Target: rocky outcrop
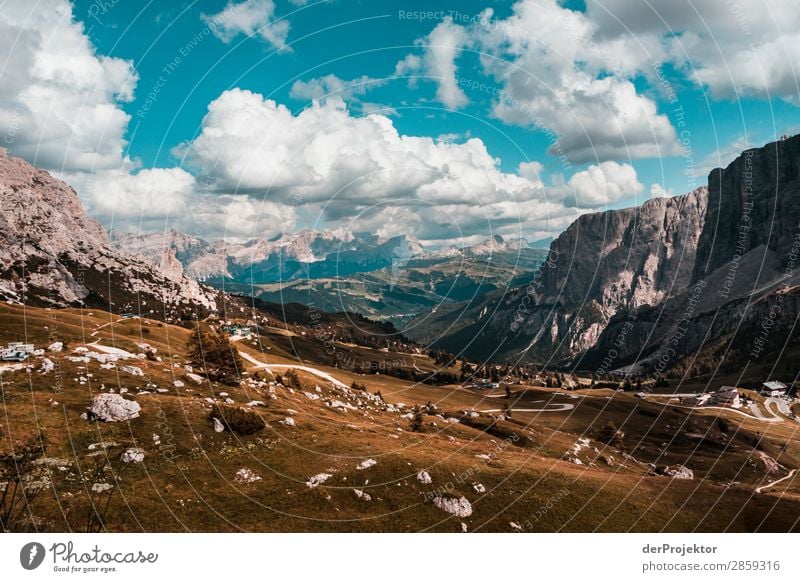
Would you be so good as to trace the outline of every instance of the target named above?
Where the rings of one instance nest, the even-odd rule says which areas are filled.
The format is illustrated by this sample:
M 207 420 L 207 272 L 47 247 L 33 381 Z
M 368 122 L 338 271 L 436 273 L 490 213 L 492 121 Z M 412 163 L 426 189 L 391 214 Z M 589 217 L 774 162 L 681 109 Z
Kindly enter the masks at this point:
M 137 311 L 160 317 L 169 317 L 199 309 L 206 311 L 214 309 L 216 292 L 204 288 L 176 272 L 163 273 L 147 262 L 124 255 L 112 248 L 108 235 L 100 224 L 88 217 L 75 191 L 58 179 L 18 158 L 8 156 L 4 150 L 0 150 L 0 299 L 14 302 L 53 306 L 85 305 L 106 308 L 112 311 Z

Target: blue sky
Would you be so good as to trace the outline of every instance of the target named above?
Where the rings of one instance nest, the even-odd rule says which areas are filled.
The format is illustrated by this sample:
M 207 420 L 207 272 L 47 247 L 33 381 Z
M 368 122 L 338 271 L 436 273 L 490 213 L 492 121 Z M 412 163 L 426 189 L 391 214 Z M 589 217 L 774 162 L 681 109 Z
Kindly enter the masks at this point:
M 61 18 L 30 18 L 23 7 L 5 17 L 18 54 L 32 25 L 31 52 L 75 70 L 76 83 L 65 75 L 56 89 L 46 72 L 19 82 L 19 92 L 5 96 L 6 148 L 60 174 L 74 185 L 92 213 L 112 228 L 156 230 L 174 227 L 206 236 L 248 237 L 307 227 L 378 230 L 387 235 L 409 230 L 432 245 L 474 240 L 494 232 L 534 239 L 559 232 L 580 213 L 639 204 L 653 195 L 681 194 L 703 184 L 709 168 L 730 162 L 739 150 L 767 142 L 798 127 L 798 92 L 791 63 L 797 46 L 792 2 L 774 1 L 769 19 L 757 7 L 734 11 L 711 0 L 694 2 L 700 16 L 687 19 L 685 2 L 651 2 L 652 8 L 631 10 L 620 0 L 558 3 L 554 0 L 421 2 L 258 0 L 200 0 L 169 3 L 84 0 L 47 0 L 61 10 Z M 42 146 L 43 115 L 30 95 L 46 84 L 48 92 L 93 108 L 62 121 L 74 135 L 106 114 L 113 116 L 89 136 L 73 135 L 67 152 L 59 152 L 56 138 Z M 401 137 L 432 137 L 432 143 L 381 138 L 387 126 Z M 371 114 L 383 118 L 370 126 L 358 121 Z M 252 124 L 237 117 L 245 109 L 253 114 Z M 93 149 L 107 153 L 90 162 Z M 336 118 L 336 132 L 324 124 Z M 92 117 L 79 125 L 80 114 Z

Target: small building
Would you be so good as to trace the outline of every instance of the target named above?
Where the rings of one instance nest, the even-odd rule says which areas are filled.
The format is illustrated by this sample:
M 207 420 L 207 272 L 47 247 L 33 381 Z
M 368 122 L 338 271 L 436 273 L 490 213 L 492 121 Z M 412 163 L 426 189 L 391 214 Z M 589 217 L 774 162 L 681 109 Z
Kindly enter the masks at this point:
M 740 397 L 738 392 L 738 388 L 730 386 L 724 386 L 712 395 L 713 404 L 717 406 L 736 408 L 740 408 L 741 404 Z
M 769 381 L 763 383 L 760 392 L 763 396 L 774 397 L 778 397 L 786 395 L 788 391 L 787 385 L 781 382 L 777 381 Z

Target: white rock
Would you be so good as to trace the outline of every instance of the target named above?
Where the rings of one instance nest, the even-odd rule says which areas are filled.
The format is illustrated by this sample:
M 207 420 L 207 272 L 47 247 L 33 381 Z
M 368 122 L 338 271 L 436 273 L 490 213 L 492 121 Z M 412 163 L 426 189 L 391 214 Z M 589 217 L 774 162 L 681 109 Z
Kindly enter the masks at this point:
M 218 418 L 214 417 L 212 420 L 213 426 L 213 430 L 217 433 L 221 433 L 225 430 L 223 425 Z
M 48 358 L 44 358 L 40 370 L 42 374 L 48 373 L 54 370 L 55 366 L 54 362 Z
M 125 399 L 121 396 L 116 394 L 99 394 L 93 400 L 92 406 L 87 411 L 87 418 L 92 420 L 97 419 L 107 422 L 115 422 L 126 421 L 138 418 L 141 408 L 137 402 Z
M 370 458 L 363 461 L 356 467 L 359 470 L 364 470 L 369 468 L 377 464 L 375 460 Z
M 328 480 L 333 475 L 329 473 L 320 473 L 308 479 L 306 483 L 309 488 L 314 488 L 318 486 Z
M 285 425 L 288 426 L 296 426 L 296 422 L 294 418 L 290 417 L 287 417 L 283 420 L 279 421 L 280 423 Z
M 144 459 L 144 451 L 140 449 L 136 448 L 128 448 L 122 453 L 121 458 L 122 462 L 127 463 L 141 463 Z
M 456 498 L 436 496 L 433 500 L 434 505 L 441 510 L 456 516 L 459 517 L 469 517 L 472 513 L 472 508 L 470 502 L 464 497 Z
M 251 470 L 246 468 L 242 468 L 235 474 L 234 480 L 236 483 L 243 484 L 252 483 L 261 480 L 262 478 Z
M 484 486 L 480 483 L 473 483 L 473 487 L 476 492 L 479 493 L 485 493 L 486 490 Z
M 372 500 L 372 497 L 368 494 L 366 493 L 362 490 L 357 489 L 353 489 L 354 492 L 356 496 L 364 501 L 368 502 Z
M 60 352 L 63 350 L 63 342 L 57 341 L 49 345 L 47 349 L 50 351 L 55 353 Z
M 121 368 L 121 371 L 128 373 L 134 376 L 144 376 L 143 372 L 140 367 L 130 365 L 126 365 Z
M 183 382 L 180 380 L 174 380 L 173 382 L 173 386 L 177 388 L 185 387 L 184 386 L 184 382 Z
M 691 480 L 694 478 L 692 470 L 680 464 L 672 465 L 664 468 L 664 473 L 665 475 L 675 479 L 682 479 Z
M 432 479 L 429 473 L 425 470 L 421 471 L 417 474 L 417 478 L 421 483 L 426 484 L 430 484 L 432 483 Z

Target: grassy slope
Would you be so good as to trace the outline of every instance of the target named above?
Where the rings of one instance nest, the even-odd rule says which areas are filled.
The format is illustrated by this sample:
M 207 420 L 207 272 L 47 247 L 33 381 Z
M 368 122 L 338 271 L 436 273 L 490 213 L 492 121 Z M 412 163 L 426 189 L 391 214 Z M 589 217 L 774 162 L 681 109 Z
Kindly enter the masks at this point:
M 800 488 L 789 479 L 772 494 L 752 494 L 764 476 L 763 464 L 755 456 L 755 445 L 787 467 L 797 467 L 800 453 L 794 431 L 785 423 L 773 427 L 724 413 L 730 425 L 725 435 L 714 415 L 678 410 L 617 393 L 594 391 L 576 399 L 542 388 L 514 391 L 515 406 L 540 406 L 536 401 L 576 404 L 570 412 L 514 413 L 511 420 L 494 423 L 487 413 L 465 423 L 449 423 L 436 416 L 426 416 L 424 433 L 412 433 L 401 413 L 365 408 L 343 412 L 304 397 L 300 391 L 277 387 L 271 401 L 267 387 L 196 385 L 184 377 L 184 350 L 187 329 L 144 320 L 128 320 L 97 328 L 117 318 L 99 311 L 26 309 L 4 305 L 0 307 L 0 342 L 27 339 L 41 345 L 55 337 L 69 340 L 69 348 L 93 341 L 138 351 L 137 343 L 145 342 L 156 348 L 163 361 L 136 360 L 146 378 L 66 360 L 67 353 L 49 355 L 59 366 L 50 374 L 12 370 L 0 376 L 4 401 L 0 448 L 5 451 L 42 429 L 48 436 L 54 487 L 36 500 L 33 519 L 18 523 L 17 529 L 82 530 L 87 515 L 89 483 L 80 478 L 95 461 L 88 446 L 105 441 L 120 444 L 109 453 L 115 470 L 121 447 L 136 445 L 146 450 L 146 462 L 124 471 L 106 520 L 108 530 L 120 531 L 460 531 L 463 520 L 471 531 L 510 531 L 512 521 L 532 531 L 786 530 L 799 528 Z M 461 410 L 501 408 L 504 401 L 452 387 L 417 386 L 385 375 L 358 376 L 347 370 L 320 367 L 349 385 L 355 379 L 394 404 L 436 403 L 441 413 L 458 415 Z M 255 400 L 270 401 L 267 408 L 254 408 L 269 425 L 262 433 L 246 437 L 214 432 L 207 419 L 210 405 L 204 398 L 219 400 L 223 390 L 239 405 Z M 89 423 L 78 418 L 96 393 L 123 388 L 142 405 L 141 417 L 128 423 Z M 626 433 L 624 449 L 641 462 L 623 459 L 622 452 L 594 442 L 577 454 L 568 453 L 580 435 L 591 436 L 610 418 Z M 297 363 L 278 340 L 286 335 L 276 331 L 261 338 L 261 350 L 242 341 L 236 346 L 264 362 Z M 471 500 L 474 514 L 464 519 L 451 517 L 430 503 L 431 494 L 442 491 Z M 646 462 L 688 464 L 697 477 L 691 482 L 648 475 Z M 303 390 L 346 401 L 350 396 L 307 374 L 300 373 Z M 240 468 L 249 468 L 263 478 L 251 484 L 236 484 L 233 477 Z M 334 474 L 322 487 L 308 488 L 305 480 L 323 471 Z M 170 391 L 133 396 L 148 381 Z M 425 486 L 415 476 L 423 468 L 431 474 L 434 483 Z M 378 463 L 362 471 L 356 466 L 369 457 Z M 433 367 L 429 359 L 417 357 L 419 368 Z M 371 502 L 355 495 L 354 488 L 371 495 Z M 294 427 L 280 423 L 289 415 L 297 420 Z M 582 466 L 566 461 L 565 456 L 581 459 Z M 180 390 L 171 384 L 177 378 L 186 383 Z M 484 485 L 486 493 L 476 492 L 474 482 Z M 503 440 L 515 434 L 516 444 Z M 700 440 L 685 433 L 705 435 Z

